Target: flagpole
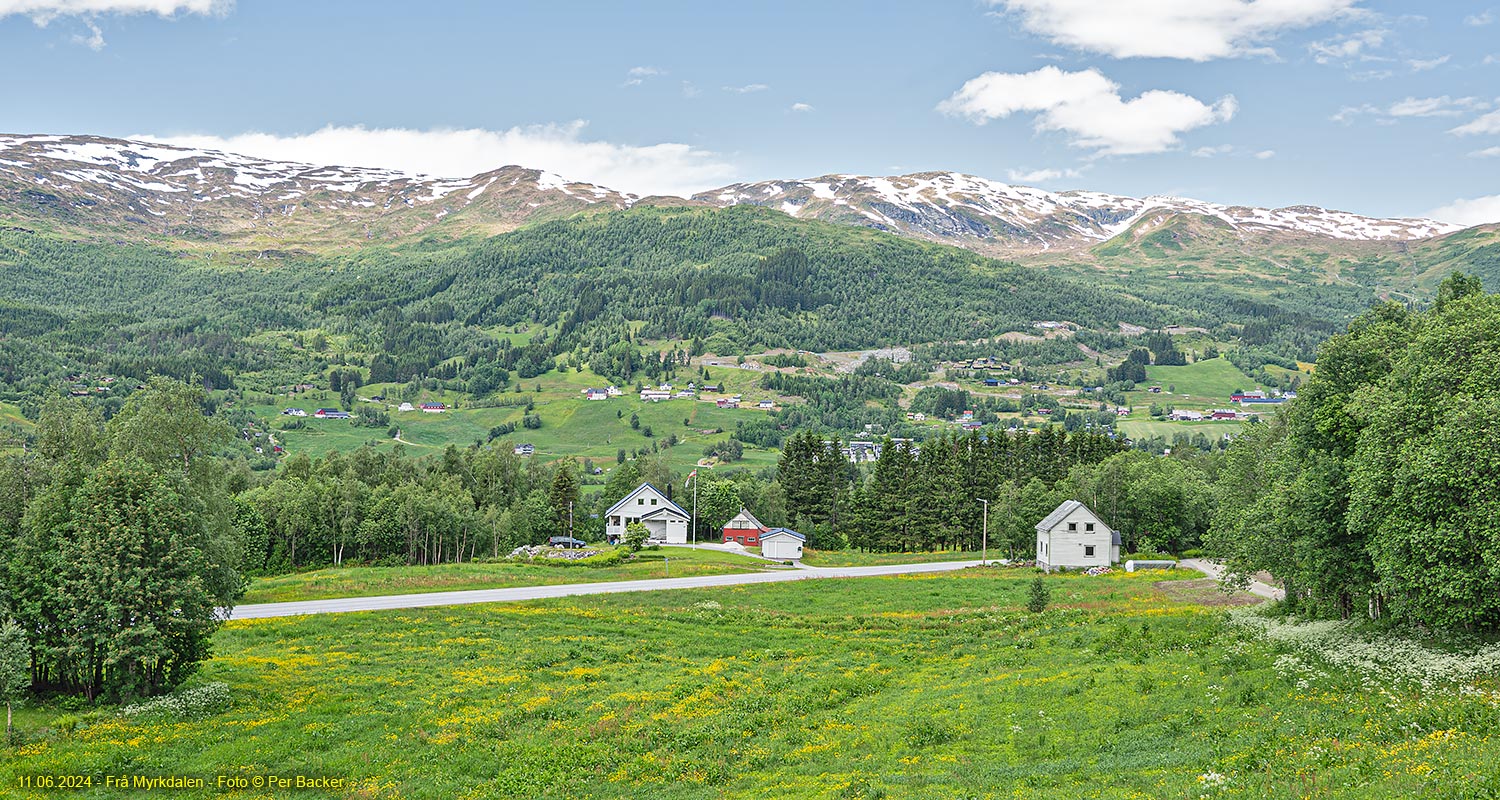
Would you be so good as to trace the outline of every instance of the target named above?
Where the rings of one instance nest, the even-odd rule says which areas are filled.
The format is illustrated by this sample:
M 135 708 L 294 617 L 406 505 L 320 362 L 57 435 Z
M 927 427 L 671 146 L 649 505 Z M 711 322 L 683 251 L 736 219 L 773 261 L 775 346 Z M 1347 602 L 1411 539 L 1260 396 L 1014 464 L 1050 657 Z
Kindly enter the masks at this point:
M 692 529 L 691 534 L 692 548 L 696 550 L 696 515 L 697 489 L 696 470 L 694 470 L 693 477 L 693 500 Z

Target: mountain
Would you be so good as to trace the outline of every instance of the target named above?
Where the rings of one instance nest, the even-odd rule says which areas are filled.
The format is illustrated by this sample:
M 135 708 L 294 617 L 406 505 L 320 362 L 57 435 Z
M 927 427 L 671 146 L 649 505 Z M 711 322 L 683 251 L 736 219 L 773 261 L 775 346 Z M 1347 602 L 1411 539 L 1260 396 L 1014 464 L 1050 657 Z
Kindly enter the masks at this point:
M 457 232 L 501 233 L 527 223 L 584 212 L 627 208 L 640 198 L 534 169 L 510 165 L 464 179 L 444 179 L 386 169 L 309 165 L 155 143 L 88 136 L 0 136 L 0 223 L 112 234 L 132 238 L 150 236 L 260 251 L 314 249 L 420 235 L 437 226 Z
M 737 184 L 695 195 L 694 199 L 721 205 L 750 204 L 777 208 L 792 216 L 868 226 L 900 234 L 963 246 L 995 255 L 1012 256 L 1085 250 L 1127 232 L 1144 221 L 1159 224 L 1167 218 L 1186 215 L 1216 220 L 1233 230 L 1247 234 L 1350 241 L 1402 242 L 1424 239 L 1458 230 L 1458 226 L 1422 219 L 1377 219 L 1308 205 L 1274 209 L 1219 205 L 1196 200 L 1162 196 L 1137 198 L 1086 191 L 1053 192 L 951 172 L 930 172 L 888 177 L 829 175 L 814 179 Z
M 1241 278 L 1266 287 L 1317 284 L 1356 285 L 1387 296 L 1423 297 L 1449 269 L 1477 263 L 1479 274 L 1492 282 L 1500 277 L 1494 228 L 1469 229 L 1425 219 L 1379 219 L 1303 205 L 1277 209 L 1222 205 L 1175 197 L 1138 198 L 1088 191 L 1053 192 L 951 172 L 931 172 L 885 177 L 846 175 L 735 184 L 685 198 L 641 197 L 519 166 L 507 166 L 466 178 L 440 178 L 385 169 L 310 165 L 156 143 L 89 136 L 0 135 L 0 227 L 38 228 L 71 236 L 152 243 L 228 254 L 240 260 L 359 249 L 369 244 L 493 235 L 548 220 L 648 206 L 762 206 L 798 219 L 864 227 L 1078 273 L 1108 272 L 1132 284 L 1154 269 L 1162 280 Z

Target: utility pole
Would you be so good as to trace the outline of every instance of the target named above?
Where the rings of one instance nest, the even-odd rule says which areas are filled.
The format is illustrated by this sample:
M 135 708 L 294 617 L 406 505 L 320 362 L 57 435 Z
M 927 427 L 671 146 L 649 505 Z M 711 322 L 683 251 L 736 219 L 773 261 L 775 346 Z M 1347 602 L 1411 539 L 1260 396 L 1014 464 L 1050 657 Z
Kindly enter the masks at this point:
M 977 498 L 983 505 L 982 552 L 982 566 L 987 566 L 987 517 L 989 501 L 987 499 Z
M 568 535 L 570 539 L 574 539 L 574 519 L 573 517 L 574 501 L 570 500 L 568 506 Z

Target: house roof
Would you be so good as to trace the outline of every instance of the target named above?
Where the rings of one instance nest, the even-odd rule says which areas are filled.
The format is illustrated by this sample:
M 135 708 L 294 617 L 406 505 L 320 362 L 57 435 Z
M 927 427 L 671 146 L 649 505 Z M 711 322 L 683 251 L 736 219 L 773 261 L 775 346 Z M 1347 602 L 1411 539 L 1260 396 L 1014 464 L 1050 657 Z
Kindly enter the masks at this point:
M 617 509 L 635 497 L 645 488 L 650 488 L 662 497 L 666 503 L 666 507 L 674 508 L 685 517 L 691 516 L 685 510 L 668 498 L 666 494 L 648 482 L 643 482 L 634 490 L 629 493 L 619 501 L 612 505 L 605 513 L 606 516 L 612 515 Z
M 678 508 L 675 508 L 675 504 L 668 501 L 669 505 L 658 507 L 644 514 L 640 515 L 639 519 L 650 519 L 662 514 L 674 514 L 684 519 L 688 519 L 689 515 Z
M 760 535 L 761 542 L 769 538 L 783 535 L 793 537 L 800 541 L 806 542 L 806 537 L 798 532 L 782 527 L 778 527 Z
M 742 507 L 738 514 L 733 518 L 731 518 L 730 522 L 742 516 L 749 522 L 753 524 L 757 529 L 766 530 L 766 527 L 752 514 L 747 509 Z M 726 523 L 725 528 L 728 528 L 728 523 Z
M 1067 500 L 1062 503 L 1051 513 L 1035 526 L 1037 531 L 1042 532 L 1049 531 L 1075 510 L 1081 508 L 1100 523 L 1104 522 L 1085 505 L 1079 501 L 1073 500 Z

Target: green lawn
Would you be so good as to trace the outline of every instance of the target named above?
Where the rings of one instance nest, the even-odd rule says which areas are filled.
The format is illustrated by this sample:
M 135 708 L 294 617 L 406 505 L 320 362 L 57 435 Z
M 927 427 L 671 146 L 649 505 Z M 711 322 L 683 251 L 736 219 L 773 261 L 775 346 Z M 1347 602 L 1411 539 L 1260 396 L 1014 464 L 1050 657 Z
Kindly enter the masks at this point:
M 1141 439 L 1160 436 L 1170 443 L 1175 435 L 1202 433 L 1212 441 L 1225 435 L 1238 433 L 1245 423 L 1231 420 L 1195 422 L 1188 421 L 1176 422 L 1168 420 L 1153 420 L 1142 411 L 1136 411 L 1140 418 L 1121 418 L 1117 424 L 1119 431 L 1132 439 Z
M 1037 616 L 1022 610 L 1032 571 L 991 569 L 935 576 L 803 581 L 761 586 L 567 598 L 537 602 L 243 621 L 226 624 L 194 684 L 227 683 L 232 705 L 200 719 L 168 711 L 156 718 L 124 718 L 107 709 L 63 715 L 53 706 L 24 711 L 18 720 L 25 742 L 0 760 L 0 785 L 13 797 L 59 797 L 21 787 L 22 775 L 186 775 L 207 777 L 210 788 L 172 792 L 175 798 L 218 797 L 213 776 L 301 775 L 345 780 L 338 791 L 243 791 L 238 797 L 479 798 L 1218 798 L 1327 798 L 1494 797 L 1500 746 L 1493 680 L 1471 693 L 1375 683 L 1308 658 L 1290 660 L 1252 629 L 1227 626 L 1224 610 L 1178 603 L 1152 585 L 1172 575 L 1049 576 L 1054 607 Z M 78 797 L 140 796 L 96 787 Z
M 1181 366 L 1147 366 L 1147 381 L 1139 385 L 1142 391 L 1128 393 L 1131 406 L 1148 406 L 1152 403 L 1195 409 L 1231 407 L 1229 398 L 1235 389 L 1253 389 L 1257 384 L 1225 358 L 1221 357 Z M 1161 386 L 1162 393 L 1154 394 L 1144 390 L 1152 386 Z
M 644 550 L 636 560 L 612 567 L 554 566 L 531 563 L 470 563 L 423 566 L 331 568 L 255 579 L 241 602 L 245 604 L 479 589 L 741 573 L 762 570 L 767 562 L 746 556 L 719 551 L 665 546 L 658 551 Z
M 868 553 L 854 550 L 838 551 L 821 551 L 809 549 L 804 552 L 802 563 L 811 566 L 825 567 L 848 566 L 866 566 L 951 561 L 980 560 L 980 551 L 952 551 L 885 553 Z M 991 550 L 989 556 L 992 561 L 1004 555 L 997 550 Z

